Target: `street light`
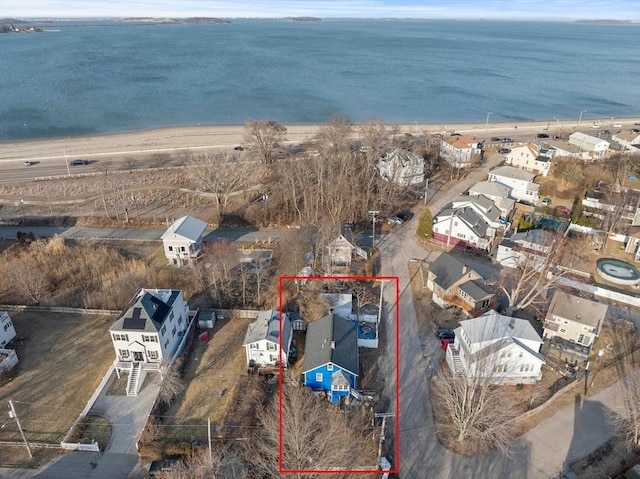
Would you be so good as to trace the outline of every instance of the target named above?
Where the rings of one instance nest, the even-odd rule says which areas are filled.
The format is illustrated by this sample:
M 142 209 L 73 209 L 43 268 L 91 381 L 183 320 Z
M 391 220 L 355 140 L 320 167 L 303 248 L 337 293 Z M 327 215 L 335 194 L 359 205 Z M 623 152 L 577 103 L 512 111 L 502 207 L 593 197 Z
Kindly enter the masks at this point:
M 488 131 L 488 128 L 489 116 L 493 114 L 493 112 L 488 112 L 486 117 L 485 130 L 486 131 Z
M 587 110 L 581 110 L 580 115 L 578 120 L 578 124 L 577 127 L 579 128 L 581 122 L 582 116 L 584 112 L 587 112 Z

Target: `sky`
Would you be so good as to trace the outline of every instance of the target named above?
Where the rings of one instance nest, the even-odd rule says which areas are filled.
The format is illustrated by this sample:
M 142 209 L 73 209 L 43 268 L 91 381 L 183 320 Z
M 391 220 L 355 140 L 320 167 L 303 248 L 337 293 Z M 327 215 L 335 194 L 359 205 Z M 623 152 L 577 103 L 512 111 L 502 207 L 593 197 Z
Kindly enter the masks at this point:
M 347 18 L 383 18 L 387 17 L 436 19 L 441 18 L 522 19 L 555 19 L 559 20 L 596 19 L 640 20 L 640 0 L 391 0 L 166 0 L 0 0 L 0 17 L 42 18 L 47 17 L 122 17 L 129 16 L 162 17 L 182 17 L 203 16 L 233 18 L 247 17 L 268 18 L 291 16 L 307 16 Z

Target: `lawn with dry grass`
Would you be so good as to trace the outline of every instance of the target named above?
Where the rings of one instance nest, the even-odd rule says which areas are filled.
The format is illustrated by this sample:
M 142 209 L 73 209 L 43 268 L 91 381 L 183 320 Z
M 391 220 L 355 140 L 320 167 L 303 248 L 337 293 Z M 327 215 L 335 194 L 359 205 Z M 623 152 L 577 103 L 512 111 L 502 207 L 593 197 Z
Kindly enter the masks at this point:
M 246 358 L 243 346 L 244 337 L 248 326 L 252 319 L 231 318 L 217 321 L 207 341 L 201 342 L 196 340 L 183 376 L 188 388 L 174 402 L 163 418 L 163 429 L 165 438 L 175 442 L 196 440 L 202 443 L 207 441 L 207 418 L 211 419 L 213 429 L 219 429 L 227 414 L 229 404 L 240 376 L 246 374 L 245 367 Z
M 114 357 L 108 330 L 115 318 L 111 316 L 90 316 L 70 314 L 11 312 L 12 320 L 19 335 L 27 339 L 18 343 L 17 350 L 19 362 L 12 372 L 11 378 L 0 387 L 0 405 L 6 406 L 12 399 L 28 440 L 32 443 L 59 443 L 77 418 L 103 377 Z M 34 447 L 34 460 L 29 461 L 27 456 L 16 452 L 15 448 L 1 447 L 0 452 L 0 466 L 32 466 L 50 458 L 52 451 Z M 0 430 L 0 441 L 21 441 L 21 436 L 13 420 Z

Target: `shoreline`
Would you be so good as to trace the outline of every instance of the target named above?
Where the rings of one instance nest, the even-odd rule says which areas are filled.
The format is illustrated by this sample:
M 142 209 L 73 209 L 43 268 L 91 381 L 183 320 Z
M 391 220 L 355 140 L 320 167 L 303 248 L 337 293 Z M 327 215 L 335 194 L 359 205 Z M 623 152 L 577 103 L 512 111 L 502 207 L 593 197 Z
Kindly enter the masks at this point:
M 192 150 L 203 150 L 219 148 L 230 148 L 244 143 L 243 137 L 245 130 L 244 124 L 237 125 L 200 125 L 161 127 L 118 133 L 111 133 L 70 137 L 7 141 L 0 141 L 0 161 L 27 160 L 39 160 L 82 156 L 91 157 L 150 154 Z M 579 122 L 581 130 L 587 131 L 594 123 L 605 129 L 614 129 L 612 124 L 621 124 L 623 128 L 614 128 L 617 130 L 628 129 L 640 121 L 638 117 L 614 118 L 616 119 L 590 118 L 563 120 L 557 119 L 544 121 L 463 123 L 424 123 L 414 122 L 409 124 L 383 123 L 388 127 L 397 127 L 401 133 L 418 134 L 427 133 L 431 134 L 438 133 L 448 135 L 454 132 L 476 136 L 480 140 L 499 134 L 507 136 L 511 133 L 534 130 L 556 132 L 569 129 L 576 130 Z M 287 131 L 287 142 L 294 143 L 312 139 L 326 124 L 285 124 Z M 354 124 L 355 129 L 364 124 Z

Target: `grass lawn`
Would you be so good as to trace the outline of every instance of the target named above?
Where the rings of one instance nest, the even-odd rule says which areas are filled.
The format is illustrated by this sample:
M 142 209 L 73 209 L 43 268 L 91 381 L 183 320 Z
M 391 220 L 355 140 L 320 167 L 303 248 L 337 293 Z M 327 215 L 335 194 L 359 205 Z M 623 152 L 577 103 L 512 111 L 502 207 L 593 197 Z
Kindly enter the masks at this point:
M 251 319 L 233 319 L 217 320 L 211 333 L 209 339 L 203 342 L 196 341 L 183 377 L 188 387 L 166 413 L 163 421 L 165 438 L 177 441 L 191 441 L 192 437 L 204 444 L 207 440 L 207 418 L 211 418 L 212 426 L 222 424 L 239 377 L 245 373 L 246 359 L 243 344 L 245 334 Z M 218 435 L 213 430 L 211 435 Z
M 4 408 L 12 399 L 28 440 L 33 443 L 59 443 L 77 418 L 98 385 L 114 357 L 112 345 L 107 332 L 115 317 L 111 316 L 86 316 L 74 314 L 10 312 L 17 333 L 27 339 L 18 344 L 17 351 L 19 362 L 12 372 L 11 378 L 0 386 L 0 403 Z M 13 447 L 0 447 L 0 466 L 32 466 L 51 456 L 51 450 L 33 447 L 34 457 L 30 462 L 26 453 L 16 454 L 17 449 Z M 0 432 L 0 441 L 22 441 L 15 422 L 11 420 Z

